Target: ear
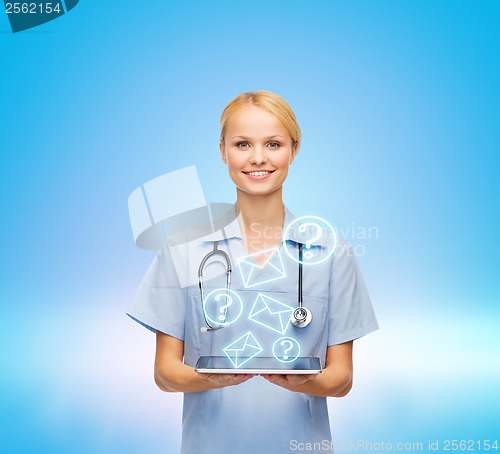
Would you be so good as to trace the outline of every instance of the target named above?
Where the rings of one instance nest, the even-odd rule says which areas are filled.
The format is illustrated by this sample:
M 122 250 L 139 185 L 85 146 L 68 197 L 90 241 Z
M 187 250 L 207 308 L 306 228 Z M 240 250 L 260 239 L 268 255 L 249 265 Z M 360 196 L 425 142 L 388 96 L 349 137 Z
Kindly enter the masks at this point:
M 288 163 L 292 164 L 298 152 L 298 148 L 297 143 L 293 143 L 292 145 L 292 149 L 291 153 L 290 162 Z
M 219 145 L 222 158 L 223 162 L 227 165 L 227 159 L 225 151 L 225 146 L 222 140 L 220 140 Z

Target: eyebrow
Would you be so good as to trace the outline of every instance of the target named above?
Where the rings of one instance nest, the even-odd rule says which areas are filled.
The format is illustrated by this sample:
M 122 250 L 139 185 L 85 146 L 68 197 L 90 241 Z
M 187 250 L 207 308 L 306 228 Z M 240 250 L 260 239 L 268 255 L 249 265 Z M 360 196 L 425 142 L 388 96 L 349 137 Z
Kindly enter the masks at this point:
M 264 138 L 264 140 L 269 140 L 273 139 L 278 138 L 284 139 L 284 137 L 280 135 L 274 135 Z M 249 138 L 244 136 L 235 136 L 231 139 L 233 140 L 238 139 L 249 140 Z

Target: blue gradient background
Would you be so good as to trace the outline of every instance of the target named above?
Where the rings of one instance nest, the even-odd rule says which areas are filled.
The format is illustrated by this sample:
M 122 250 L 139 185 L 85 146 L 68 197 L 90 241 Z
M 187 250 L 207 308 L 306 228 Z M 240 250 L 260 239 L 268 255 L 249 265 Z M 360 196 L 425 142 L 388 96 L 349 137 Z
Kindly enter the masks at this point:
M 280 93 L 293 105 L 304 133 L 303 145 L 285 187 L 285 202 L 294 213 L 322 215 L 343 229 L 377 227 L 378 237 L 365 240 L 348 234 L 348 241 L 365 249 L 359 259 L 382 329 L 355 344 L 355 389 L 344 399 L 328 401 L 336 441 L 423 442 L 430 440 L 500 438 L 499 231 L 500 3 L 496 1 L 406 1 L 100 2 L 87 0 L 63 17 L 29 31 L 12 34 L 5 14 L 0 14 L 1 257 L 1 305 L 0 444 L 3 452 L 100 453 L 175 453 L 180 448 L 181 396 L 161 393 L 153 383 L 154 337 L 123 314 L 153 255 L 134 246 L 128 220 L 127 196 L 139 185 L 159 175 L 192 164 L 197 166 L 208 201 L 232 202 L 236 195 L 218 154 L 218 118 L 227 101 L 242 91 L 264 88 Z

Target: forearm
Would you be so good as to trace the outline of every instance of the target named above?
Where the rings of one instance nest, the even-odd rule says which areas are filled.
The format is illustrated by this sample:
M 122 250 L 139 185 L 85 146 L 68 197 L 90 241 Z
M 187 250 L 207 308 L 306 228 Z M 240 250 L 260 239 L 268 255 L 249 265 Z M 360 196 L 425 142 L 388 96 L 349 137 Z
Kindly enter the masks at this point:
M 200 377 L 199 373 L 196 373 L 193 367 L 180 363 L 176 363 L 174 364 L 167 364 L 157 365 L 155 368 L 155 381 L 157 385 L 162 391 L 169 392 L 199 392 L 217 388 L 220 387 L 211 382 Z

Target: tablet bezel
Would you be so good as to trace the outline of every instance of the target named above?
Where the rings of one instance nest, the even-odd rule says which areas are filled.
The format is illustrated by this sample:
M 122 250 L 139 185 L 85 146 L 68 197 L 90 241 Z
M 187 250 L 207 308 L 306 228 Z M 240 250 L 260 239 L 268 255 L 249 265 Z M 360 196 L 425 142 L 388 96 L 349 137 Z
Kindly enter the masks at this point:
M 289 363 L 281 362 L 282 366 L 280 368 L 266 367 L 256 367 L 251 365 L 257 361 L 250 361 L 250 364 L 245 364 L 239 368 L 235 368 L 230 362 L 227 357 L 219 356 L 200 356 L 195 367 L 195 371 L 200 373 L 223 374 L 278 374 L 282 375 L 297 374 L 318 374 L 322 372 L 321 363 L 319 357 L 300 357 Z M 297 360 L 307 360 L 316 363 L 316 367 L 312 369 L 297 369 L 292 367 L 297 363 Z M 224 359 L 228 366 L 229 367 L 209 367 L 208 362 L 221 358 Z M 251 359 L 256 360 L 269 360 L 270 363 L 277 364 L 278 360 L 273 357 L 260 357 Z

